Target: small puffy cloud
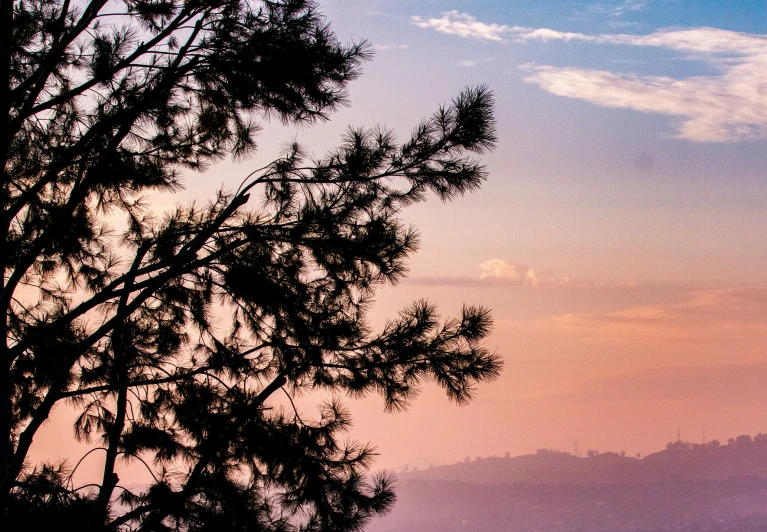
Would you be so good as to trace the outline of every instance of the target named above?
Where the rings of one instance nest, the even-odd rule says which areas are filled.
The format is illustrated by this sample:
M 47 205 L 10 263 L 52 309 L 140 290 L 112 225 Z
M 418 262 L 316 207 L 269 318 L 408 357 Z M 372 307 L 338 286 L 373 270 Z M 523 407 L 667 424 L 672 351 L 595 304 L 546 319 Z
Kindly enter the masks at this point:
M 525 264 L 514 264 L 498 258 L 494 258 L 480 264 L 480 267 L 483 271 L 479 279 L 496 280 L 512 285 L 537 287 L 538 286 L 564 286 L 570 283 L 567 277 L 556 277 L 552 271 L 546 271 L 536 270 Z
M 469 67 L 473 67 L 477 65 L 477 61 L 475 60 L 462 60 L 457 63 L 458 66 Z
M 422 28 L 430 28 L 442 33 L 456 35 L 462 37 L 484 40 L 503 41 L 503 35 L 513 30 L 510 26 L 493 23 L 487 23 L 481 22 L 471 15 L 453 10 L 454 11 L 443 12 L 441 18 L 431 18 L 425 19 L 419 16 L 413 16 L 412 19 L 415 25 Z

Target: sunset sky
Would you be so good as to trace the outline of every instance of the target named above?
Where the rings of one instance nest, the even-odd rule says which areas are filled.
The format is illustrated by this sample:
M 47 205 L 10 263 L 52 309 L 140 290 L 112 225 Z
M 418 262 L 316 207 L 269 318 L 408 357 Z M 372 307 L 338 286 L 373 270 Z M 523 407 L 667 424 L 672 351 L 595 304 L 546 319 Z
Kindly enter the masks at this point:
M 417 122 L 469 85 L 488 84 L 495 95 L 499 142 L 495 152 L 484 158 L 491 175 L 480 191 L 446 204 L 435 198 L 406 210 L 403 217 L 421 232 L 421 250 L 412 259 L 408 280 L 379 292 L 373 318 L 377 326 L 415 299 L 428 298 L 447 316 L 455 314 L 464 302 L 490 307 L 496 324 L 487 345 L 503 355 L 506 367 L 498 381 L 477 388 L 477 397 L 468 407 L 457 407 L 430 385 L 406 413 L 383 414 L 381 399 L 347 400 L 356 421 L 351 437 L 375 443 L 381 453 L 376 466 L 396 469 L 461 461 L 464 456 L 522 454 L 544 447 L 572 451 L 576 439 L 581 450 L 591 449 L 649 453 L 660 449 L 680 431 L 684 440 L 699 441 L 767 431 L 767 16 L 763 1 L 607 0 L 601 1 L 378 1 L 324 0 L 321 8 L 342 40 L 369 39 L 377 53 L 350 88 L 351 106 L 336 113 L 328 123 L 296 130 L 275 124 L 265 127 L 257 156 L 240 164 L 224 163 L 203 174 L 188 174 L 184 193 L 157 199 L 160 206 L 209 196 L 222 184 L 234 188 L 249 171 L 276 156 L 284 142 L 294 137 L 318 154 L 333 146 L 347 125 L 386 124 L 404 137 Z M 311 400 L 304 397 L 301 406 L 311 413 Z

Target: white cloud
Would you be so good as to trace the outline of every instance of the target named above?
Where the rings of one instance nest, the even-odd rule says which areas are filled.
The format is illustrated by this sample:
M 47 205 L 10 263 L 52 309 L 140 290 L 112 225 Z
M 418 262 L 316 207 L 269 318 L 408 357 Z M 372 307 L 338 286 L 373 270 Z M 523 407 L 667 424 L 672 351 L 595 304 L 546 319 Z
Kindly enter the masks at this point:
M 453 10 L 454 11 L 443 12 L 441 18 L 434 18 L 424 19 L 418 16 L 412 16 L 413 23 L 422 28 L 430 28 L 442 33 L 457 35 L 463 37 L 496 41 L 503 41 L 503 35 L 513 30 L 510 26 L 491 23 L 490 24 L 481 22 L 471 15 Z
M 462 60 L 457 63 L 458 66 L 469 67 L 473 67 L 477 65 L 477 61 L 475 60 Z
M 620 34 L 609 34 L 589 35 L 581 33 L 565 32 L 544 28 L 535 28 L 514 26 L 509 29 L 518 43 L 533 40 L 578 40 L 588 42 L 623 45 L 660 47 L 674 50 L 699 53 L 732 55 L 732 61 L 741 62 L 751 56 L 757 56 L 767 53 L 767 36 L 763 35 L 749 34 L 707 27 L 687 29 L 662 29 L 646 35 Z
M 660 30 L 648 35 L 588 35 L 544 29 L 523 28 L 515 31 L 516 41 L 578 41 L 608 44 L 663 48 L 692 54 L 696 58 L 709 61 L 722 70 L 721 74 L 677 79 L 669 77 L 617 73 L 608 71 L 544 65 L 524 65 L 520 68 L 527 73 L 525 81 L 532 83 L 553 94 L 587 101 L 601 106 L 664 114 L 681 118 L 675 137 L 698 142 L 729 142 L 752 138 L 767 138 L 767 36 L 746 34 L 712 28 L 701 28 L 686 30 Z

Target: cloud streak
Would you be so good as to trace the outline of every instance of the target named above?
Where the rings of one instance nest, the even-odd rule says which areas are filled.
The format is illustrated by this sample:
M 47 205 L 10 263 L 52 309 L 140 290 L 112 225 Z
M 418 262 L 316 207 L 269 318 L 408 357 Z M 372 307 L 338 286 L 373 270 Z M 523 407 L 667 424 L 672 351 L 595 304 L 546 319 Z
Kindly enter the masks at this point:
M 521 65 L 525 80 L 554 95 L 582 100 L 605 107 L 630 109 L 642 112 L 662 114 L 679 119 L 673 137 L 696 142 L 734 142 L 749 139 L 767 138 L 767 35 L 749 34 L 707 27 L 687 29 L 662 29 L 646 35 L 616 34 L 591 35 L 544 28 L 533 28 L 480 22 L 469 14 L 451 11 L 436 19 L 413 18 L 417 26 L 463 37 L 496 41 L 531 42 L 574 42 L 664 49 L 683 53 L 689 57 L 707 62 L 719 71 L 716 75 L 696 76 L 680 79 L 670 77 L 620 73 L 604 70 L 533 64 Z M 626 2 L 623 11 L 642 8 L 644 2 Z
M 648 5 L 650 3 L 649 0 L 624 0 L 622 3 L 615 7 L 613 9 L 610 13 L 611 16 L 616 17 L 621 17 L 624 13 L 634 11 L 639 11 L 645 9 Z
M 545 287 L 549 288 L 556 287 L 581 288 L 586 287 L 635 288 L 640 285 L 632 280 L 619 282 L 603 283 L 580 279 L 575 280 L 563 275 L 557 275 L 553 271 L 533 268 L 527 264 L 514 263 L 498 258 L 492 258 L 478 265 L 482 272 L 478 277 L 408 277 L 403 281 L 408 284 L 435 287 L 454 287 L 513 286 L 534 288 Z
M 609 4 L 599 3 L 588 6 L 587 11 L 590 13 L 599 13 L 606 14 L 612 17 L 618 18 L 623 16 L 626 12 L 636 12 L 644 9 L 649 5 L 650 1 L 648 0 L 624 0 L 616 4 L 615 3 Z
M 767 339 L 767 323 L 764 318 L 767 314 L 767 289 L 712 289 L 693 292 L 687 302 L 639 307 L 606 314 L 566 314 L 553 316 L 548 324 L 556 329 L 578 333 L 593 339 L 625 338 L 633 342 L 686 341 L 751 337 Z
M 646 369 L 630 373 L 582 381 L 578 383 L 573 391 L 548 395 L 549 399 L 566 402 L 599 403 L 619 401 L 643 402 L 689 401 L 697 404 L 716 405 L 757 403 L 762 407 L 767 406 L 767 398 L 764 393 L 764 383 L 767 378 L 767 363 L 760 363 L 708 365 L 689 365 Z

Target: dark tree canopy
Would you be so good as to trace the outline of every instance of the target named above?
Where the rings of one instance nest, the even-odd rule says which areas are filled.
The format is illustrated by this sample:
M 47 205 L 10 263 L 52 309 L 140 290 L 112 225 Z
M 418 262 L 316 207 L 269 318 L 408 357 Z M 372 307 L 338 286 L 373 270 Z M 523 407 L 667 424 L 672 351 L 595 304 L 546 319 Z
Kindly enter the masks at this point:
M 4 0 L 0 21 L 3 120 L 0 153 L 3 159 L 1 248 L 4 343 L 0 355 L 0 496 L 6 529 L 78 526 L 90 530 L 173 530 L 354 531 L 393 503 L 392 478 L 368 474 L 372 448 L 344 440 L 351 419 L 336 399 L 321 405 L 319 416 L 307 418 L 285 404 L 285 394 L 324 389 L 331 396 L 380 394 L 388 410 L 406 407 L 425 380 L 435 381 L 459 404 L 471 399 L 475 383 L 497 377 L 501 360 L 482 345 L 491 325 L 488 311 L 467 305 L 458 317 L 441 321 L 432 305 L 417 301 L 376 332 L 368 326 L 366 316 L 376 286 L 398 281 L 417 246 L 417 235 L 397 218 L 403 207 L 433 194 L 444 200 L 478 188 L 486 172 L 475 156 L 493 147 L 495 138 L 491 93 L 484 87 L 467 89 L 399 141 L 386 129 L 349 129 L 338 148 L 317 160 L 293 143 L 279 159 L 247 176 L 236 191 L 222 191 L 207 203 L 188 204 L 162 216 L 151 211 L 147 193 L 180 189 L 182 173 L 202 169 L 227 156 L 244 157 L 253 151 L 260 121 L 276 118 L 287 123 L 321 121 L 346 100 L 345 88 L 371 54 L 366 42 L 341 44 L 310 1 L 180 0 Z M 57 405 L 79 412 L 71 437 L 90 444 L 103 462 L 103 477 L 96 485 L 76 486 L 71 481 L 72 464 L 30 463 L 32 439 Z M 126 463 L 151 470 L 154 481 L 142 491 L 122 487 L 115 467 Z

